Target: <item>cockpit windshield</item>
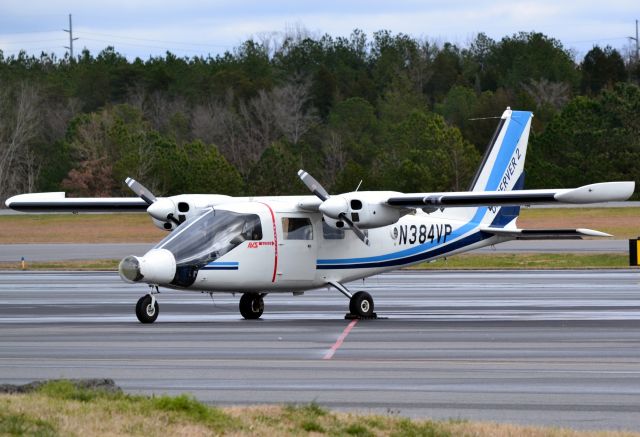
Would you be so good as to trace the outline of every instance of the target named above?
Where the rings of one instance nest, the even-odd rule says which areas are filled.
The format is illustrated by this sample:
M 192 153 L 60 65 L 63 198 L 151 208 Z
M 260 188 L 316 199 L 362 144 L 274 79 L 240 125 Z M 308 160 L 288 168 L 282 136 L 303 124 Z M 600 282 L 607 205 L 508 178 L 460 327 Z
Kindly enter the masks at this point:
M 227 211 L 211 209 L 181 226 L 160 242 L 155 248 L 168 250 L 175 256 L 177 269 L 176 276 L 173 282 L 175 285 L 186 286 L 193 284 L 197 270 L 227 253 L 244 241 L 262 239 L 262 229 L 259 216 L 254 214 L 243 214 Z

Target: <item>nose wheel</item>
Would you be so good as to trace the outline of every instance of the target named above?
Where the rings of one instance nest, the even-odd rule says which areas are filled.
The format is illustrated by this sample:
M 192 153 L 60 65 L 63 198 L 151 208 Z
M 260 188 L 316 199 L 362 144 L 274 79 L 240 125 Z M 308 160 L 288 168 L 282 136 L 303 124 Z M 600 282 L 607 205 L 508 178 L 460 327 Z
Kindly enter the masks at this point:
M 159 306 L 155 297 L 151 294 L 147 294 L 139 299 L 136 305 L 136 316 L 140 322 L 145 324 L 152 323 L 157 319 L 159 312 Z
M 240 312 L 242 316 L 246 319 L 256 319 L 260 318 L 263 313 L 264 309 L 264 302 L 262 294 L 252 293 L 245 293 L 240 297 L 239 308 Z

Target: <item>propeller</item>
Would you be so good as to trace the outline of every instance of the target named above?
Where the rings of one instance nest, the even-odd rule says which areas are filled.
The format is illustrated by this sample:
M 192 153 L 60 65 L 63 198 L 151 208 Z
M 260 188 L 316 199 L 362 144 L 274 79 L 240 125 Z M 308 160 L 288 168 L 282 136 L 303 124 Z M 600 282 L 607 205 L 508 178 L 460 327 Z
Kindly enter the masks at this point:
M 124 181 L 132 191 L 141 198 L 149 205 L 153 204 L 157 199 L 151 191 L 135 180 L 129 177 Z
M 158 198 L 148 189 L 140 183 L 132 178 L 128 177 L 125 182 L 129 188 L 149 205 L 147 212 L 156 219 L 162 221 L 172 221 L 176 226 L 180 226 L 180 221 L 176 219 L 173 213 L 175 210 L 175 206 L 171 200 L 166 198 Z
M 347 203 L 345 199 L 339 196 L 331 197 L 324 187 L 314 178 L 304 170 L 300 169 L 298 175 L 307 188 L 323 202 L 319 208 L 322 213 L 332 218 L 340 220 L 346 224 L 364 244 L 369 245 L 369 240 L 366 234 L 350 219 L 346 216 Z

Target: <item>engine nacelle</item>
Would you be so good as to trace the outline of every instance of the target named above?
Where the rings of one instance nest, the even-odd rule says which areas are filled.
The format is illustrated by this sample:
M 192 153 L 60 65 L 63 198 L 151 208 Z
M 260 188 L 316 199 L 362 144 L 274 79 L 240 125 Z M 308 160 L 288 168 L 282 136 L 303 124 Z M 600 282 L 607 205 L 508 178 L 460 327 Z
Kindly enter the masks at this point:
M 147 211 L 151 217 L 155 226 L 164 230 L 171 231 L 175 229 L 178 225 L 195 217 L 204 209 L 215 205 L 219 203 L 228 201 L 230 197 L 225 195 L 179 195 L 175 196 L 158 198 L 154 203 L 147 208 Z M 170 217 L 173 217 L 173 221 Z
M 320 208 L 325 217 L 325 222 L 333 228 L 342 229 L 346 226 L 338 217 L 340 213 L 343 213 L 361 229 L 369 229 L 387 226 L 395 223 L 403 216 L 410 212 L 410 210 L 393 207 L 380 202 L 380 193 L 358 192 L 354 192 L 330 197 Z

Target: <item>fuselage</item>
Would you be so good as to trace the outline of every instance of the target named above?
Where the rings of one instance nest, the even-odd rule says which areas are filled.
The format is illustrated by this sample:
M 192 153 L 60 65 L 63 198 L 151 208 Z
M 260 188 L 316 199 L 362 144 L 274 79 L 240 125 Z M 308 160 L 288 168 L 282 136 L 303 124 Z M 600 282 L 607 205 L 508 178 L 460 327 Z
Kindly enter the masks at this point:
M 358 279 L 422 262 L 434 260 L 507 240 L 481 231 L 481 221 L 489 211 L 485 208 L 458 208 L 454 210 L 436 211 L 428 214 L 420 210 L 403 216 L 399 221 L 391 225 L 368 230 L 370 245 L 363 244 L 352 231 L 337 229 L 326 224 L 321 213 L 302 211 L 299 205 L 312 200 L 309 196 L 288 196 L 284 197 L 246 198 L 229 200 L 213 207 L 240 214 L 248 214 L 259 217 L 261 227 L 260 238 L 243 241 L 224 254 L 198 268 L 194 281 L 186 286 L 167 285 L 173 288 L 185 290 L 224 292 L 262 292 L 266 293 L 300 291 L 321 287 L 333 281 L 342 282 Z M 195 222 L 198 218 L 194 217 L 189 220 Z

